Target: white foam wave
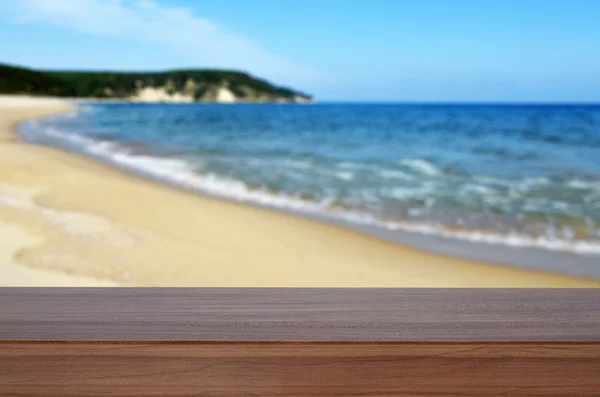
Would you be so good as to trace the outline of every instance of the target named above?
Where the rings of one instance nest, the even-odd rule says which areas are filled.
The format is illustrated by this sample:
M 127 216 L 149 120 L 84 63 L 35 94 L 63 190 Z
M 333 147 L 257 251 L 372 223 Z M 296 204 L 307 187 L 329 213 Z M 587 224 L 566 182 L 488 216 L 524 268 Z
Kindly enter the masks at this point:
M 600 181 L 587 181 L 578 179 L 574 179 L 574 180 L 568 182 L 567 185 L 568 187 L 576 189 L 595 190 L 600 191 Z
M 524 192 L 537 188 L 549 185 L 551 181 L 546 177 L 529 177 L 526 178 L 515 186 L 514 187 L 518 190 Z
M 384 178 L 393 179 L 412 180 L 415 178 L 414 177 L 406 173 L 399 170 L 395 170 L 381 169 L 383 170 L 379 170 L 379 175 Z
M 484 196 L 492 196 L 498 193 L 495 190 L 489 187 L 483 185 L 475 184 L 466 184 L 459 189 L 459 194 L 463 195 L 467 195 L 474 194 Z
M 548 250 L 574 252 L 580 254 L 591 254 L 596 255 L 600 254 L 600 243 L 593 241 L 572 241 L 572 233 L 565 229 L 563 234 L 564 239 L 541 236 L 535 237 L 517 233 L 502 234 L 484 231 L 468 230 L 450 230 L 445 228 L 440 225 L 431 224 L 403 223 L 396 222 L 387 224 L 388 228 L 394 230 L 402 230 L 463 240 L 480 243 L 496 244 L 500 244 L 518 247 L 540 248 Z
M 100 141 L 74 134 L 67 133 L 51 128 L 46 128 L 43 133 L 53 138 L 67 143 L 71 146 L 75 146 L 78 150 L 126 169 L 189 189 L 226 198 L 282 208 L 287 208 L 300 211 L 322 211 L 334 198 L 325 199 L 321 202 L 314 202 L 302 199 L 294 195 L 274 194 L 263 189 L 250 189 L 244 182 L 237 180 L 216 175 L 212 173 L 200 174 L 194 171 L 190 163 L 182 159 L 166 158 L 132 153 L 124 147 L 114 142 Z
M 392 231 L 398 230 L 465 240 L 479 243 L 500 244 L 518 247 L 530 247 L 561 251 L 568 251 L 583 254 L 600 254 L 600 243 L 593 241 L 572 240 L 567 233 L 566 238 L 542 236 L 537 237 L 516 233 L 505 234 L 467 229 L 462 230 L 450 229 L 433 222 L 412 222 L 382 220 L 372 213 L 337 208 L 332 206 L 336 198 L 335 191 L 330 192 L 321 202 L 310 201 L 294 195 L 280 193 L 274 194 L 264 189 L 250 189 L 244 182 L 216 175 L 212 173 L 200 174 L 194 171 L 190 163 L 182 159 L 164 158 L 147 155 L 133 154 L 124 147 L 114 142 L 100 141 L 75 134 L 70 134 L 51 128 L 41 130 L 44 134 L 80 151 L 123 168 L 195 191 L 238 201 L 253 203 L 270 207 L 285 209 L 342 220 L 351 223 L 381 227 Z M 389 193 L 397 198 L 420 196 L 427 196 L 435 186 L 433 182 L 416 189 L 393 188 Z M 409 160 L 408 163 L 431 175 L 438 172 L 437 168 L 421 160 Z
M 431 163 L 426 161 L 422 159 L 414 158 L 405 158 L 398 161 L 399 164 L 406 166 L 413 169 L 418 172 L 424 175 L 431 176 L 439 175 L 441 172 L 441 170 Z
M 334 175 L 338 178 L 342 180 L 349 181 L 353 179 L 354 178 L 354 174 L 352 172 L 344 171 L 339 171 L 334 173 Z

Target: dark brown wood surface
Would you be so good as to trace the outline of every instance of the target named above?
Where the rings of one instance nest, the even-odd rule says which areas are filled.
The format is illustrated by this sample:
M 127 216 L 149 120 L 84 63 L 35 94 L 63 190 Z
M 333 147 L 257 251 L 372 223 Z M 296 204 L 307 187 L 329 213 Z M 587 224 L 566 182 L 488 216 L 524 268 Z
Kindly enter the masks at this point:
M 190 397 L 195 396 L 287 396 L 340 396 L 461 396 L 598 396 L 600 392 L 600 344 L 572 344 L 467 343 L 349 344 L 338 343 L 318 344 L 237 344 L 223 343 L 201 344 L 6 344 L 0 345 L 0 396 L 52 397 L 117 396 L 121 397 L 168 396 Z
M 267 396 L 271 397 L 320 396 L 326 397 L 379 396 L 600 396 L 600 290 L 576 289 L 141 289 L 84 289 L 0 288 L 0 397 L 68 397 L 112 395 L 127 397 L 158 396 Z
M 226 341 L 511 341 L 600 341 L 600 289 L 221 289 L 142 288 L 104 289 L 82 288 L 1 288 L 0 293 L 0 340 Z

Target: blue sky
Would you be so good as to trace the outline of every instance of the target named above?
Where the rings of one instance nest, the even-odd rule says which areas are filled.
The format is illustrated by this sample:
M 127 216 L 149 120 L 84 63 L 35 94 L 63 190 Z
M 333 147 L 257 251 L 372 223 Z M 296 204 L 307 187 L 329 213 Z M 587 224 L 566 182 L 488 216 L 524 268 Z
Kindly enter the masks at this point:
M 600 101 L 600 0 L 545 1 L 537 0 L 371 0 L 367 1 L 311 0 L 3 0 L 0 6 L 0 61 L 39 68 L 136 70 L 159 70 L 173 68 L 225 67 L 246 70 L 256 75 L 312 93 L 320 100 L 379 101 L 490 101 L 546 102 Z

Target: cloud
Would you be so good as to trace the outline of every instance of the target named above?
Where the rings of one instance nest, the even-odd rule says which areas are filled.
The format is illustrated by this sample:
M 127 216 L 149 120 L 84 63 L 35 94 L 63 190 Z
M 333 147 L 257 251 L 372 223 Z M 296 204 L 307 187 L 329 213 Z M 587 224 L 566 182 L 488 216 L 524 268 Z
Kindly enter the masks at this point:
M 186 8 L 162 5 L 151 0 L 127 1 L 117 0 L 18 0 L 13 4 L 16 9 L 21 23 L 49 25 L 84 33 L 147 42 L 159 45 L 159 51 L 172 51 L 180 54 L 199 67 L 208 67 L 231 68 L 245 70 L 257 75 L 275 79 L 310 80 L 318 77 L 319 73 L 313 69 L 301 66 L 269 51 L 256 42 L 228 30 L 209 20 L 196 15 L 190 10 Z

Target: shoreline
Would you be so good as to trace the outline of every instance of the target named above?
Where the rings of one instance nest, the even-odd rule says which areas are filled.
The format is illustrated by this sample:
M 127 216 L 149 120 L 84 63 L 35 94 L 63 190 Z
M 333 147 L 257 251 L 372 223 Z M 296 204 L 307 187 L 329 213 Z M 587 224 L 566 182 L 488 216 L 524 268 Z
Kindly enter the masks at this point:
M 581 240 L 547 239 L 543 236 L 529 236 L 476 228 L 448 227 L 438 228 L 430 222 L 379 218 L 371 212 L 354 211 L 349 208 L 343 209 L 323 210 L 316 201 L 298 199 L 293 194 L 250 190 L 242 181 L 242 186 L 226 186 L 230 181 L 216 176 L 215 183 L 206 184 L 204 178 L 211 177 L 210 173 L 196 173 L 183 161 L 174 170 L 170 164 L 150 164 L 151 160 L 162 161 L 162 157 L 143 152 L 131 154 L 117 140 L 103 148 L 104 142 L 80 137 L 76 132 L 59 133 L 55 131 L 56 135 L 41 131 L 30 121 L 19 124 L 19 131 L 23 142 L 55 147 L 139 177 L 175 188 L 218 199 L 282 212 L 352 229 L 375 237 L 428 252 L 469 260 L 526 269 L 546 271 L 578 277 L 600 280 L 600 269 L 597 265 L 600 253 L 600 245 Z M 112 112 L 105 102 L 78 102 L 76 107 L 99 106 L 108 112 Z M 54 123 L 40 121 L 51 128 Z M 165 105 L 158 102 L 149 105 Z M 175 162 L 180 160 L 166 156 Z
M 21 241 L 10 256 L 16 253 L 18 266 L 32 270 L 41 270 L 101 283 L 148 286 L 326 287 L 599 287 L 598 281 L 459 259 L 423 251 L 363 234 L 357 231 L 278 211 L 199 195 L 142 178 L 74 153 L 59 149 L 17 142 L 15 128 L 21 121 L 71 109 L 63 100 L 21 98 L 22 103 L 6 107 L 0 100 L 0 171 L 0 195 L 0 218 L 11 226 L 10 231 L 0 230 L 0 235 L 14 233 L 13 226 L 35 237 L 27 248 Z

